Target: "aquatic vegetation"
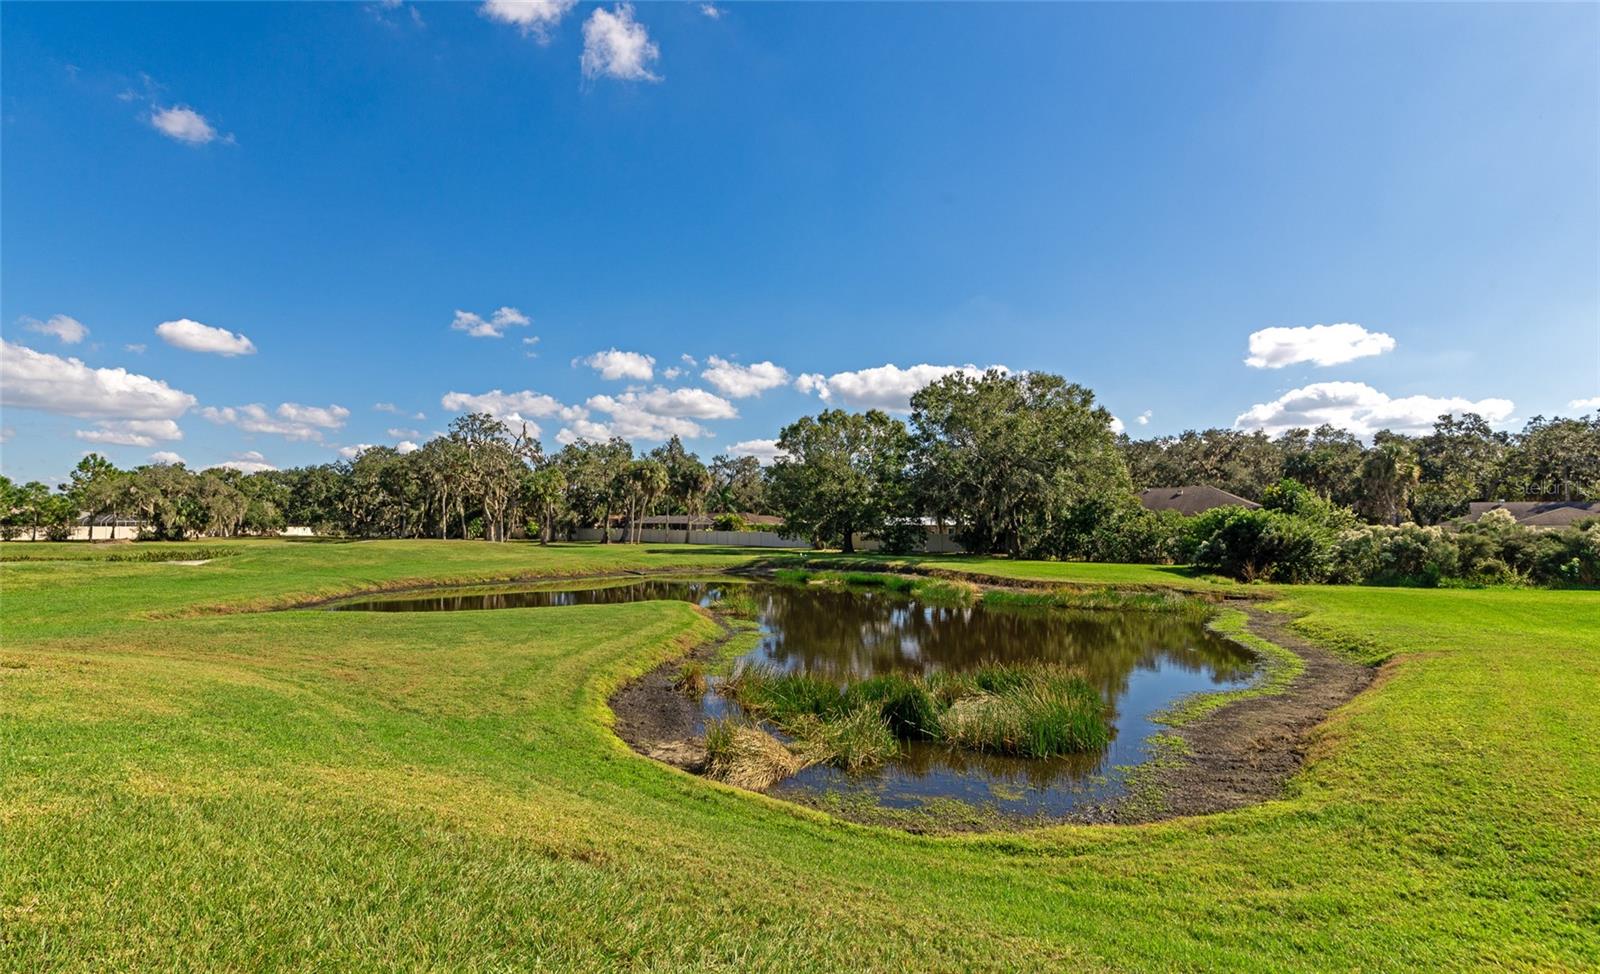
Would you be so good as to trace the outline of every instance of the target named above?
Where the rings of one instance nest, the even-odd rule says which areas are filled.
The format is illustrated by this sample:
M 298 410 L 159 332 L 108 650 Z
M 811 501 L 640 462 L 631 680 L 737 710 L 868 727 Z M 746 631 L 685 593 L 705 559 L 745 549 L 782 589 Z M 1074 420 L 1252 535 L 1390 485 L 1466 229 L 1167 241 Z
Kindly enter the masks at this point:
M 790 724 L 790 731 L 795 740 L 793 751 L 807 764 L 827 763 L 851 772 L 875 767 L 897 756 L 900 751 L 900 741 L 876 707 L 866 704 L 847 711 L 842 715 L 828 720 L 807 714 Z
M 740 667 L 721 687 L 750 716 L 769 722 L 798 741 L 796 751 L 810 763 L 829 763 L 851 770 L 879 763 L 898 752 L 898 740 L 932 740 L 985 752 L 1039 758 L 1091 750 L 1108 744 L 1111 734 L 1100 695 L 1079 676 L 1055 665 L 985 665 L 965 672 L 938 672 L 925 676 L 885 674 L 841 686 L 805 672 L 786 673 L 762 666 Z
M 706 727 L 707 777 L 740 787 L 755 790 L 765 789 L 800 770 L 805 765 L 787 746 L 759 727 L 727 720 L 709 721 Z
M 713 612 L 738 619 L 755 619 L 759 614 L 759 604 L 751 592 L 744 585 L 724 589 L 709 607 Z
M 705 664 L 697 660 L 692 660 L 681 665 L 673 683 L 673 688 L 692 696 L 699 696 L 704 693 L 707 687 L 706 670 Z

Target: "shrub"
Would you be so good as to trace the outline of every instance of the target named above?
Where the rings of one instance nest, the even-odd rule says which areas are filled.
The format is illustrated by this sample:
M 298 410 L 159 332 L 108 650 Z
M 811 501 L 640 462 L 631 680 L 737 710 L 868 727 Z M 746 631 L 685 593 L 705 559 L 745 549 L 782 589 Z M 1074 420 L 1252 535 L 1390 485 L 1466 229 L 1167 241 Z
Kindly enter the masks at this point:
M 1334 504 L 1292 478 L 1285 478 L 1263 491 L 1261 502 L 1263 508 L 1294 516 L 1335 533 L 1356 529 L 1360 522 L 1353 510 Z
M 749 530 L 749 526 L 742 516 L 736 513 L 724 513 L 714 516 L 712 523 L 713 530 L 721 532 L 741 532 Z
M 1337 547 L 1337 563 L 1333 573 L 1334 580 L 1356 583 L 1367 582 L 1434 587 L 1443 579 L 1457 575 L 1459 561 L 1456 543 L 1439 528 L 1406 524 L 1397 527 L 1383 526 L 1368 526 L 1345 532 L 1340 538 Z
M 1325 580 L 1333 570 L 1336 555 L 1334 535 L 1329 529 L 1297 516 L 1263 508 L 1217 507 L 1190 520 L 1184 546 L 1194 566 L 1247 581 L 1264 580 L 1301 583 Z
M 1164 564 L 1170 563 L 1178 557 L 1186 519 L 1176 511 L 1150 511 L 1130 497 L 1108 496 L 1080 501 L 1066 508 L 1050 543 L 1054 555 L 1085 560 Z

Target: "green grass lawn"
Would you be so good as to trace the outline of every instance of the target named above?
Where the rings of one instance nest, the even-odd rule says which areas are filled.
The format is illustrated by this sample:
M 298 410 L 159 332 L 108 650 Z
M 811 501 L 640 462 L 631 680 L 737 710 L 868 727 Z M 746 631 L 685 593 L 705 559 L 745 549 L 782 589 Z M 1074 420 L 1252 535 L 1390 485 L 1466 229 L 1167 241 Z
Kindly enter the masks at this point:
M 1202 970 L 1594 969 L 1600 965 L 1600 593 L 1287 587 L 1273 593 L 1304 633 L 1366 661 L 1389 660 L 1382 679 L 1318 732 L 1312 760 L 1281 800 L 1234 812 L 1149 826 L 1072 827 L 975 837 L 921 837 L 849 824 L 704 781 L 635 756 L 608 732 L 607 693 L 618 682 L 712 635 L 713 625 L 685 603 L 452 613 L 230 612 L 385 586 L 590 572 L 727 567 L 762 553 L 662 545 L 553 547 L 455 542 L 251 543 L 202 566 L 105 561 L 106 548 L 55 548 L 69 560 L 0 563 L 0 969 L 565 969 Z M 999 575 L 1081 583 L 1195 582 L 1156 568 L 936 560 Z

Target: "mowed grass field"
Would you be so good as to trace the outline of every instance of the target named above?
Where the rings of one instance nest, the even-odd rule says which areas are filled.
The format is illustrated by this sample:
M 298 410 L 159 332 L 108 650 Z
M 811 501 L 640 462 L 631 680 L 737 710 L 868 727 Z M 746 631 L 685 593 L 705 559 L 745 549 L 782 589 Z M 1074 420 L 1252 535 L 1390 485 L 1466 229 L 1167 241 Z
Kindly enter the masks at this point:
M 0 968 L 7 970 L 1208 970 L 1595 969 L 1600 966 L 1600 593 L 1523 590 L 1280 589 L 1276 603 L 1308 637 L 1385 668 L 1378 685 L 1341 710 L 1316 736 L 1312 759 L 1282 799 L 1235 812 L 1137 827 L 1070 827 L 982 836 L 924 837 L 853 825 L 695 778 L 636 756 L 611 735 L 606 697 L 615 684 L 713 635 L 714 626 L 687 604 L 669 603 L 421 614 L 237 611 L 404 584 L 635 570 L 722 569 L 767 553 L 657 545 L 540 547 L 458 542 L 248 543 L 202 546 L 238 552 L 199 566 L 105 561 L 152 546 L 0 546 L 5 555 L 63 555 L 63 560 L 0 563 Z M 1154 568 L 939 560 L 942 566 L 1088 584 L 1204 584 Z

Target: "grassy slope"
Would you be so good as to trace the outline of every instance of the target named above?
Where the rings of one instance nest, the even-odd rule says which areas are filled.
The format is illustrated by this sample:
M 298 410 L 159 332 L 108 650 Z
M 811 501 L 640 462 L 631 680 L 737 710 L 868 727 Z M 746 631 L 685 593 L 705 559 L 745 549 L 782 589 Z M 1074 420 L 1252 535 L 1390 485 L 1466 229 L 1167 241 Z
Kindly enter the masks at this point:
M 0 565 L 0 968 L 30 971 L 56 966 L 250 968 L 281 964 L 339 969 L 528 967 L 1016 969 L 1063 959 L 1077 968 L 1255 970 L 1504 966 L 1583 969 L 1600 961 L 1600 596 L 1589 593 L 1305 588 L 1282 593 L 1307 631 L 1366 658 L 1398 656 L 1381 686 L 1346 708 L 1319 734 L 1316 758 L 1285 799 L 1233 813 L 1146 827 L 1075 827 L 985 838 L 926 839 L 842 824 L 691 778 L 631 755 L 607 731 L 606 688 L 709 631 L 689 606 L 664 603 L 448 614 L 285 613 L 175 616 L 172 609 L 286 600 L 438 575 L 461 578 L 727 563 L 738 555 L 664 546 L 559 549 L 463 544 L 265 544 L 206 566 L 56 562 Z M 1107 566 L 1003 565 L 1063 580 L 1106 581 Z

